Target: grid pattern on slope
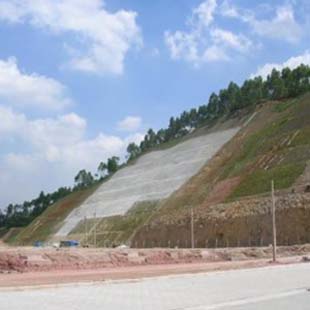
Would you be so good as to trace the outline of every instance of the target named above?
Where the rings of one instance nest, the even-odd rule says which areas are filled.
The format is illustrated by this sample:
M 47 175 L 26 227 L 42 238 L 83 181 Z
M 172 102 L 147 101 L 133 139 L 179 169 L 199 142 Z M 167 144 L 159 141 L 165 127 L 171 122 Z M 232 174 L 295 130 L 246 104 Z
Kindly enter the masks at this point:
M 97 191 L 91 196 L 78 208 L 72 211 L 57 234 L 59 236 L 65 236 L 85 217 L 92 218 L 95 212 L 98 217 L 106 217 L 116 215 L 123 215 L 133 206 L 135 202 L 162 199 L 167 197 L 185 183 L 191 176 L 195 175 L 204 164 L 228 141 L 235 135 L 239 128 L 234 128 L 194 138 L 186 141 L 166 150 L 155 151 L 140 157 L 134 165 L 126 167 L 117 172 L 109 181 L 101 185 Z

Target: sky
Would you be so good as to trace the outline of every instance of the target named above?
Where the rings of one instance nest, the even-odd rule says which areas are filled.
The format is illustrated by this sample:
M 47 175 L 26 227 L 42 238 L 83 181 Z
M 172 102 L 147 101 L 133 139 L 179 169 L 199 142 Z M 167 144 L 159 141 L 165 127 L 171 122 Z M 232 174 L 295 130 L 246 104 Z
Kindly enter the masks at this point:
M 139 143 L 148 128 L 158 129 L 166 126 L 170 117 L 179 115 L 183 111 L 207 103 L 211 93 L 227 86 L 230 80 L 240 84 L 246 79 L 259 75 L 266 77 L 273 67 L 280 69 L 286 66 L 293 68 L 301 63 L 310 64 L 310 2 L 306 0 L 249 1 L 235 0 L 161 0 L 154 1 L 120 0 L 0 0 L 0 208 L 6 207 L 8 203 L 17 203 L 36 197 L 41 190 L 48 192 L 63 186 L 72 186 L 74 177 L 81 168 L 95 172 L 98 164 L 114 154 L 124 158 L 129 141 Z

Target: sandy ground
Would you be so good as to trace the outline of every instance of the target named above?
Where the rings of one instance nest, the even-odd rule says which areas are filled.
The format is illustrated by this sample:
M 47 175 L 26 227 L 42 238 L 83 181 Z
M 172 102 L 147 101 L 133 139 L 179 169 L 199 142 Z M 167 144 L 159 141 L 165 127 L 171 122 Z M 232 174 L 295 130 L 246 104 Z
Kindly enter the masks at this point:
M 242 248 L 220 249 L 138 249 L 115 250 L 101 249 L 67 249 L 58 251 L 52 249 L 14 248 L 4 247 L 0 249 L 0 288 L 21 287 L 49 285 L 57 285 L 71 283 L 102 281 L 125 279 L 132 279 L 179 274 L 208 272 L 260 267 L 273 265 L 270 259 L 271 253 L 271 248 Z M 279 258 L 277 264 L 282 265 L 302 262 L 304 257 L 308 257 L 309 252 L 309 244 L 304 246 L 279 248 Z

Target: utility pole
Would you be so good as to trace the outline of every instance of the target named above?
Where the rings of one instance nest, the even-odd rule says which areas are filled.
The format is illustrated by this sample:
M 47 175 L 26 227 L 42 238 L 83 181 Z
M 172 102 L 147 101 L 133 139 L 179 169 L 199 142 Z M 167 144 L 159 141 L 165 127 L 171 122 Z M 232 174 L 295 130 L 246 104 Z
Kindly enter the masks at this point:
M 86 246 L 88 242 L 87 239 L 88 239 L 87 236 L 87 218 L 88 217 L 84 216 L 84 241 Z
M 271 183 L 271 187 L 272 203 L 272 228 L 273 246 L 273 262 L 276 262 L 277 246 L 276 226 L 276 220 L 275 207 L 275 203 L 274 186 L 274 182 L 272 179 Z
M 96 247 L 97 239 L 96 229 L 97 223 L 96 216 L 96 212 L 95 210 L 94 217 L 94 224 L 95 222 L 94 226 L 95 224 L 94 231 L 94 247 Z
M 195 246 L 194 241 L 195 240 L 194 237 L 194 217 L 193 208 L 191 205 L 191 246 L 193 250 Z

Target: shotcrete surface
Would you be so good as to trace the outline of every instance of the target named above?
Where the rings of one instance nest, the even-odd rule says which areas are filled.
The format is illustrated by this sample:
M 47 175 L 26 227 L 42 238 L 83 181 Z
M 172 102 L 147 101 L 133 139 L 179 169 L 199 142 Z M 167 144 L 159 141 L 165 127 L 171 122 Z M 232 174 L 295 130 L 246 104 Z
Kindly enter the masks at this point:
M 117 215 L 124 215 L 136 202 L 162 199 L 167 197 L 181 186 L 191 177 L 196 174 L 207 161 L 227 142 L 236 134 L 239 128 L 230 129 L 216 132 L 190 139 L 166 150 L 154 151 L 148 154 L 141 156 L 134 165 L 128 166 L 120 170 L 107 182 L 101 185 L 97 191 L 85 201 L 82 205 L 71 212 L 58 232 L 56 236 L 67 236 L 84 217 L 93 218 L 95 213 L 97 217 L 105 217 Z

